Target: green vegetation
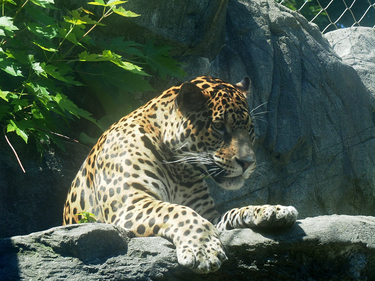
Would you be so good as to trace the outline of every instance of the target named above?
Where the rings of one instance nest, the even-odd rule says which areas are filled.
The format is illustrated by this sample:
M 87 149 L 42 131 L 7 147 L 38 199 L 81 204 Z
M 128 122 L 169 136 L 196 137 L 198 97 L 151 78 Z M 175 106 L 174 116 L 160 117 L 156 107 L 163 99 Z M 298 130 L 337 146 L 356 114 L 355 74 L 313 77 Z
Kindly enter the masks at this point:
M 83 223 L 87 223 L 96 222 L 96 220 L 95 215 L 89 212 L 84 212 L 77 214 L 82 217 L 80 219 L 78 222 L 79 224 Z
M 167 75 L 183 77 L 184 73 L 176 62 L 168 54 L 170 46 L 156 46 L 151 42 L 144 45 L 118 37 L 108 43 L 95 41 L 89 36 L 96 27 L 105 25 L 101 21 L 110 16 L 135 17 L 141 16 L 123 8 L 126 1 L 108 0 L 110 1 L 96 0 L 88 3 L 95 10 L 102 9 L 101 15 L 97 16 L 92 12 L 83 8 L 71 11 L 56 20 L 57 16 L 65 13 L 59 10 L 52 0 L 2 0 L 0 15 L 0 125 L 3 129 L 4 135 L 15 133 L 27 143 L 30 137 L 35 138 L 40 153 L 52 142 L 63 148 L 61 140 L 61 121 L 68 127 L 78 118 L 83 118 L 102 126 L 108 118 L 96 121 L 87 110 L 78 107 L 73 101 L 78 89 L 90 83 L 97 83 L 94 88 L 100 88 L 104 82 L 106 88 L 113 90 L 108 93 L 102 90 L 94 91 L 95 98 L 100 101 L 103 108 L 107 114 L 118 113 L 122 116 L 134 109 L 138 105 L 132 95 L 136 92 L 140 92 L 153 90 L 149 83 L 144 79 L 146 76 L 157 75 L 164 79 Z M 112 117 L 117 120 L 118 116 Z

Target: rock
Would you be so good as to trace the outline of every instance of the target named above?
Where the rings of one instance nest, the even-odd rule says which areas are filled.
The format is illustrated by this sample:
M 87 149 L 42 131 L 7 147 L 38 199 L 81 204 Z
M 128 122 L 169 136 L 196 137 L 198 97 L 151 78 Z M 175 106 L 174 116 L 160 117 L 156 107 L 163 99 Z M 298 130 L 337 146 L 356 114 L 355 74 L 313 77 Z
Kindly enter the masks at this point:
M 3 137 L 0 138 L 0 175 L 0 238 L 31 233 L 37 231 L 47 229 L 53 226 L 58 226 L 62 224 L 62 212 L 68 188 L 82 163 L 89 152 L 89 148 L 82 145 L 78 145 L 70 142 L 65 142 L 65 151 L 51 147 L 41 158 L 39 153 L 36 150 L 36 146 L 31 139 L 27 145 L 18 137 L 8 133 L 8 137 L 17 152 L 20 159 L 27 173 L 23 173 L 12 150 Z
M 126 8 L 141 15 L 140 17 L 128 19 L 123 19 L 112 17 L 111 28 L 114 35 L 121 36 L 125 33 L 131 38 L 137 38 L 137 42 L 145 42 L 152 40 L 159 44 L 165 44 L 174 47 L 173 53 L 180 56 L 193 55 L 200 55 L 204 54 L 213 59 L 222 46 L 225 44 L 225 28 L 227 0 L 214 1 L 204 0 L 181 1 L 179 0 L 151 2 L 147 0 L 140 0 L 138 1 L 130 1 L 126 4 Z M 127 30 L 123 32 L 124 24 Z
M 255 232 L 249 229 L 226 231 L 220 235 L 229 259 L 217 272 L 206 275 L 198 275 L 189 270 L 178 265 L 175 250 L 172 244 L 160 237 L 138 238 L 129 239 L 124 235 L 124 231 L 111 225 L 101 224 L 88 224 L 53 228 L 45 231 L 0 240 L 0 274 L 1 280 L 99 280 L 248 280 L 373 280 L 375 276 L 374 268 L 375 264 L 375 218 L 362 216 L 341 216 L 333 215 L 300 220 L 293 228 L 275 233 L 265 232 Z
M 329 42 L 336 53 L 342 58 L 343 62 L 353 67 L 357 72 L 361 78 L 362 81 L 373 96 L 375 92 L 375 83 L 374 85 L 375 77 L 375 31 L 373 28 L 363 27 L 350 27 L 352 28 L 339 29 L 328 33 L 324 36 Z

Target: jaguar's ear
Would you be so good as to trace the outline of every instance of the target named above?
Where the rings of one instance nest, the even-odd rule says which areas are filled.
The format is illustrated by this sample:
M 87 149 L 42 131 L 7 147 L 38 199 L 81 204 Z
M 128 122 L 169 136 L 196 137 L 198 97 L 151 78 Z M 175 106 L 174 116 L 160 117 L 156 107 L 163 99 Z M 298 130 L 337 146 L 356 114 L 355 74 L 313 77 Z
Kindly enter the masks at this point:
M 250 96 L 249 95 L 251 90 L 251 82 L 250 78 L 246 76 L 247 77 L 244 77 L 242 81 L 237 83 L 235 86 L 241 91 L 242 91 L 246 98 Z
M 189 82 L 187 82 L 182 84 L 179 92 L 177 96 L 175 101 L 176 105 L 183 114 L 185 114 L 189 112 L 197 110 L 202 107 L 204 103 L 208 100 L 210 96 L 204 91 L 203 91 L 194 84 Z

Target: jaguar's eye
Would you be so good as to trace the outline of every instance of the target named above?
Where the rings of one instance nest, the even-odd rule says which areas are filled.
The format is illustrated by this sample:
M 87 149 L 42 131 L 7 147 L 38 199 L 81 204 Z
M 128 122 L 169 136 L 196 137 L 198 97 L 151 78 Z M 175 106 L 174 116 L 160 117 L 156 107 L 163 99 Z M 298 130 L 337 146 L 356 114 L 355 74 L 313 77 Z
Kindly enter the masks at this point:
M 221 121 L 216 121 L 218 122 L 214 122 L 213 125 L 214 129 L 219 132 L 222 133 L 224 133 L 226 131 L 225 124 Z

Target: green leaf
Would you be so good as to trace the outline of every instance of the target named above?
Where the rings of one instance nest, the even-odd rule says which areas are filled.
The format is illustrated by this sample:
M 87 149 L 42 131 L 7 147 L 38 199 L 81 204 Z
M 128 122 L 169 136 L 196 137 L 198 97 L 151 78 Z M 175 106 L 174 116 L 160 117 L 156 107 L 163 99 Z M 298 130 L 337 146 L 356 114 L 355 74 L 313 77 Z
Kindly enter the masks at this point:
M 12 0 L 5 0 L 2 2 L 7 2 L 14 5 L 17 5 L 17 3 L 16 3 Z
M 98 25 L 105 26 L 105 25 L 96 21 L 91 19 L 88 15 L 81 16 L 80 11 L 78 10 L 73 10 L 73 11 L 69 13 L 73 16 L 71 17 L 64 17 L 64 20 L 69 23 L 71 23 L 75 25 L 79 25 L 90 24 L 94 25 L 94 24 Z
M 66 29 L 61 28 L 59 31 L 61 37 L 66 39 L 67 40 L 71 42 L 75 45 L 79 45 L 83 47 L 83 46 L 77 39 L 76 34 L 72 32 L 68 32 L 68 30 Z
M 142 68 L 132 63 L 125 61 L 121 60 L 121 56 L 112 52 L 109 50 L 104 50 L 101 55 L 97 54 L 90 54 L 86 51 L 83 52 L 78 55 L 80 61 L 96 62 L 100 62 L 109 61 L 113 63 L 119 67 L 126 70 L 138 75 L 149 76 L 147 73 L 142 70 Z
M 49 88 L 47 88 L 36 83 L 30 82 L 29 83 L 25 83 L 26 88 L 30 90 L 38 99 L 41 102 L 45 105 L 47 105 L 47 103 L 53 100 L 48 89 Z
M 35 35 L 38 37 L 43 37 L 50 40 L 54 38 L 58 35 L 58 30 L 59 28 L 57 26 L 53 25 L 44 26 L 37 23 L 29 23 L 27 26 L 28 30 L 29 30 Z
M 103 0 L 96 0 L 93 2 L 88 2 L 88 4 L 92 5 L 105 6 L 106 8 L 107 4 L 105 4 Z
M 178 77 L 182 77 L 187 74 L 178 66 L 177 61 L 173 60 L 169 55 L 168 51 L 172 48 L 168 46 L 156 46 L 150 41 L 144 46 L 143 50 L 145 54 L 144 57 L 145 60 L 153 70 L 159 74 L 164 80 L 167 75 Z
M 17 61 L 19 64 L 23 65 L 27 65 L 29 62 L 27 54 L 23 51 L 22 50 L 18 50 L 14 48 L 15 49 L 7 49 L 4 53 L 6 56 L 7 57 L 6 60 L 8 59 L 12 59 Z
M 109 0 L 107 3 L 108 6 L 113 6 L 123 4 L 127 2 L 127 1 L 112 0 Z
M 56 79 L 63 82 L 71 85 L 82 86 L 83 84 L 77 81 L 74 81 L 74 77 L 67 75 L 66 74 L 67 71 L 63 69 L 64 68 L 58 66 L 48 65 L 42 62 L 41 67 L 47 74 Z
M 38 107 L 37 107 L 34 102 L 34 105 L 31 111 L 31 112 L 33 116 L 33 118 L 38 119 L 45 119 L 45 117 Z
M 9 120 L 9 122 L 7 126 L 7 132 L 11 132 L 15 131 L 17 135 L 21 137 L 25 142 L 26 144 L 28 140 L 28 135 L 26 132 L 25 128 L 21 128 L 23 127 L 21 123 L 13 121 L 14 120 Z
M 13 30 L 18 30 L 18 29 L 13 23 L 13 19 L 11 17 L 3 16 L 1 17 L 0 18 L 0 28 L 5 30 L 7 31 L 12 35 L 14 34 Z M 0 34 L 0 35 L 4 36 L 5 34 L 3 30 Z
M 53 7 L 54 1 L 55 0 L 31 0 L 32 4 L 33 2 L 34 4 L 39 6 L 45 8 L 55 9 L 54 5 Z
M 15 62 L 13 60 L 9 59 L 0 58 L 0 69 L 9 74 L 16 77 L 19 76 L 23 77 L 22 71 L 21 70 L 21 66 Z
M 32 68 L 38 76 L 42 75 L 46 77 L 45 71 L 44 71 L 39 62 L 34 62 L 36 63 L 32 63 Z
M 32 68 L 38 76 L 42 76 L 47 77 L 47 76 L 44 70 L 41 66 L 41 63 L 39 62 L 35 62 L 34 55 L 28 55 L 28 59 L 30 64 Z
M 90 2 L 87 4 L 94 5 L 95 5 L 107 7 L 111 7 L 112 10 L 117 14 L 124 17 L 137 17 L 141 15 L 135 13 L 134 12 L 125 10 L 123 7 L 116 7 L 116 5 L 120 5 L 125 3 L 128 1 L 110 0 L 107 3 L 107 5 L 104 1 L 100 0 L 95 0 L 95 2 Z
M 63 111 L 66 111 L 78 118 L 82 117 L 96 124 L 96 120 L 95 119 L 91 117 L 91 113 L 77 107 L 72 101 L 68 99 L 68 97 L 62 94 L 58 93 L 53 98 L 54 100 L 59 106 Z
M 105 61 L 110 61 L 111 59 L 111 57 L 101 55 L 97 54 L 91 54 L 86 51 L 83 52 L 79 54 L 78 55 L 80 61 L 94 62 Z
M 124 17 L 137 17 L 141 15 L 135 13 L 134 12 L 125 10 L 123 7 L 118 7 L 120 8 L 113 7 L 113 10 L 115 13 Z
M 1 98 L 6 101 L 9 102 L 9 98 L 10 92 L 8 91 L 4 91 L 0 90 L 0 98 Z
M 116 37 L 108 44 L 104 43 L 100 44 L 106 49 L 109 49 L 123 52 L 127 54 L 136 56 L 141 57 L 145 56 L 144 55 L 137 47 L 143 47 L 143 45 L 135 42 L 133 41 L 124 40 L 124 37 Z
M 54 24 L 56 24 L 56 20 L 52 17 L 49 16 L 48 13 L 44 12 L 42 12 L 40 8 L 34 5 L 25 5 L 24 8 L 29 16 L 31 16 L 36 22 L 40 22 L 42 25 L 47 26 Z
M 25 107 L 29 105 L 28 101 L 24 99 L 13 99 L 11 103 L 9 104 L 14 105 L 13 113 L 14 112 L 16 112 L 20 111 Z
M 59 30 L 60 37 L 67 40 L 71 42 L 75 45 L 78 45 L 84 48 L 85 48 L 81 43 L 81 41 L 87 44 L 91 37 L 87 36 L 83 37 L 86 31 L 85 30 L 84 25 L 77 25 L 73 26 L 72 24 L 66 22 L 62 22 L 61 25 L 62 26 Z M 80 38 L 79 40 L 76 38 Z
M 147 73 L 142 70 L 142 68 L 132 63 L 125 61 L 121 60 L 121 56 L 117 54 L 113 53 L 109 50 L 104 50 L 103 53 L 103 57 L 107 57 L 110 58 L 110 61 L 119 67 L 138 75 L 149 76 Z
M 58 49 L 54 48 L 54 45 L 49 42 L 39 39 L 38 40 L 31 42 L 40 48 L 45 51 L 52 52 L 58 52 Z
M 108 1 L 107 4 L 102 0 L 96 0 L 93 2 L 88 2 L 88 4 L 93 5 L 103 6 L 106 7 L 110 7 L 121 4 L 125 3 L 128 1 L 111 0 Z
M 87 212 L 80 212 L 82 213 L 77 214 L 81 216 L 81 218 L 78 223 L 83 223 L 96 222 L 96 219 L 94 214 Z
M 142 68 L 132 63 L 120 60 L 121 59 L 115 59 L 110 61 L 119 67 L 120 67 L 132 73 L 144 76 L 149 76 L 149 74 L 148 74 L 142 70 Z

